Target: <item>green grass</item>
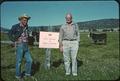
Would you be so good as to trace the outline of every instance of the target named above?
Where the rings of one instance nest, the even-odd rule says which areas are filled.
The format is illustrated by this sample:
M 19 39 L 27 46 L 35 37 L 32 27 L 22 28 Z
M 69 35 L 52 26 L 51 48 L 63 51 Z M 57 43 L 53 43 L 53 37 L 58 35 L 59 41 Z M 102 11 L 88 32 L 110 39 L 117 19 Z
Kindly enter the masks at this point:
M 0 33 L 0 39 L 6 41 L 4 40 L 9 40 L 9 39 L 8 35 L 4 33 Z
M 38 61 L 40 62 L 40 66 L 39 71 L 33 76 L 39 80 L 37 81 L 50 80 L 55 81 L 60 80 L 60 81 L 64 80 L 68 81 L 69 80 L 113 80 L 118 79 L 119 75 L 120 67 L 119 69 L 120 64 L 119 57 L 119 33 L 117 32 L 108 32 L 107 35 L 107 45 L 98 45 L 92 44 L 90 40 L 87 36 L 88 33 L 81 33 L 81 38 L 80 45 L 77 58 L 84 63 L 78 68 L 78 76 L 76 77 L 71 76 L 73 75 L 67 76 L 65 76 L 64 65 L 62 64 L 58 67 L 57 68 L 53 67 L 49 70 L 45 70 L 44 67 L 45 50 L 43 49 L 39 49 L 38 47 L 34 47 L 30 46 L 30 48 L 31 54 L 33 59 Z M 1 66 L 8 66 L 10 65 L 15 66 L 15 52 L 14 54 L 15 49 L 10 46 L 11 45 L 1 44 Z M 12 68 L 2 68 L 1 70 L 2 78 L 6 81 L 17 81 L 15 78 L 15 69 L 14 67 Z M 52 61 L 56 61 L 60 59 L 63 59 L 63 55 L 60 53 L 58 49 L 52 49 Z M 28 81 L 33 81 L 31 80 L 25 80 Z M 21 63 L 24 64 L 24 63 L 25 62 Z M 24 67 L 23 64 L 22 67 Z

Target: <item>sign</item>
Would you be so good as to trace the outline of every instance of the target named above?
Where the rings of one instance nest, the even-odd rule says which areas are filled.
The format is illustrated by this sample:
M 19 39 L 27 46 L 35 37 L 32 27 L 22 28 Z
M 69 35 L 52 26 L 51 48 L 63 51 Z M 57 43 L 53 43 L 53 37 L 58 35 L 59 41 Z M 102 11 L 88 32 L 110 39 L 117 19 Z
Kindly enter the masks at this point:
M 55 32 L 46 32 L 40 31 L 39 36 L 39 48 L 59 48 L 59 42 L 58 41 L 59 37 L 59 33 Z

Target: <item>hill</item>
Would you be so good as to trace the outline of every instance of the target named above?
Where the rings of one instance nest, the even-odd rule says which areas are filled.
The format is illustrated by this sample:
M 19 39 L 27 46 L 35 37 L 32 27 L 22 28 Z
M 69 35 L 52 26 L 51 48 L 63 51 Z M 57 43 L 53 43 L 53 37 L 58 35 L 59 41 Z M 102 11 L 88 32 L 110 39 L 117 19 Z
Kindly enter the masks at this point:
M 0 31 L 6 33 L 10 30 L 9 29 L 2 27 L 0 27 Z
M 80 30 L 84 30 L 94 28 L 95 29 L 99 29 L 112 28 L 119 28 L 119 19 L 100 19 L 98 20 L 94 20 L 82 22 L 77 22 L 78 25 Z M 50 30 L 55 31 L 59 31 L 59 30 L 61 26 L 62 25 L 56 25 L 54 26 L 50 26 L 52 27 L 46 26 L 29 26 L 29 30 L 34 31 L 41 31 L 39 30 L 43 31 L 46 31 Z M 9 30 L 10 29 L 8 29 L 1 27 L 1 31 L 5 32 Z
M 102 19 L 98 20 L 95 20 L 83 22 L 78 22 L 78 24 L 81 30 L 82 29 L 87 29 L 94 28 L 98 29 L 111 28 L 118 28 L 119 26 L 119 19 Z
M 100 29 L 113 28 L 119 28 L 119 19 L 99 19 L 101 20 L 96 20 L 81 22 L 77 22 L 78 25 L 80 30 L 84 30 L 93 28 L 96 29 Z M 34 26 L 30 26 L 30 30 L 31 28 L 34 29 L 38 30 L 47 31 L 49 27 L 50 26 L 44 26 L 46 27 L 42 26 L 37 26 L 39 27 Z M 61 26 L 62 25 L 55 25 L 57 26 L 53 26 L 51 27 L 53 31 L 59 31 L 59 30 Z

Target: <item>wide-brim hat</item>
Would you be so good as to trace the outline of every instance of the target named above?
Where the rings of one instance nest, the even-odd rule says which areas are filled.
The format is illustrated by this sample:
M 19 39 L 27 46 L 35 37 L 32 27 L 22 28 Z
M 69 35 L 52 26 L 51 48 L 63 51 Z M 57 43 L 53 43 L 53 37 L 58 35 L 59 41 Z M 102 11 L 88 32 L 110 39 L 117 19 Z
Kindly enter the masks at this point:
M 23 16 L 18 17 L 18 20 L 21 20 L 22 18 L 26 18 L 28 21 L 31 17 L 25 14 L 21 15 Z

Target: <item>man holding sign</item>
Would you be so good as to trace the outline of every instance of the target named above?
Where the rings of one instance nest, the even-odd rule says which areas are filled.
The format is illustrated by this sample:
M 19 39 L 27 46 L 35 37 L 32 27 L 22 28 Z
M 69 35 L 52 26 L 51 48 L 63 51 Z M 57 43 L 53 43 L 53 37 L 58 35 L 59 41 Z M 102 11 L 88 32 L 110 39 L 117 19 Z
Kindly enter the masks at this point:
M 64 62 L 66 73 L 66 75 L 70 75 L 71 71 L 70 64 L 70 58 L 72 61 L 72 72 L 73 76 L 77 76 L 77 60 L 76 59 L 79 46 L 79 38 L 80 38 L 79 34 L 79 30 L 78 25 L 72 22 L 72 14 L 68 13 L 65 18 L 66 18 L 66 24 L 62 25 L 61 29 L 60 27 L 59 40 L 59 47 L 61 52 L 63 52 Z

